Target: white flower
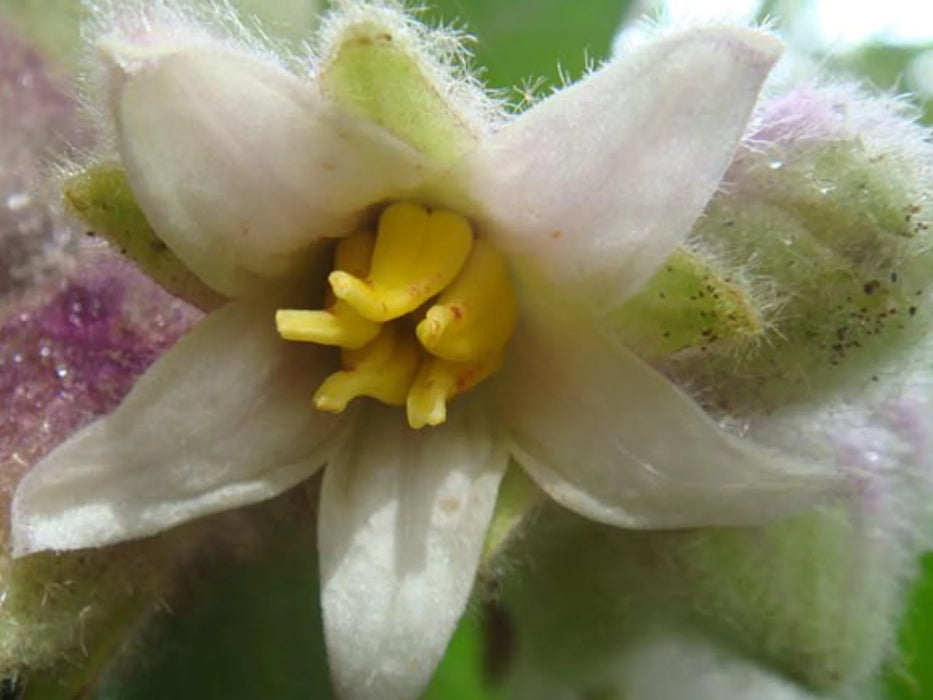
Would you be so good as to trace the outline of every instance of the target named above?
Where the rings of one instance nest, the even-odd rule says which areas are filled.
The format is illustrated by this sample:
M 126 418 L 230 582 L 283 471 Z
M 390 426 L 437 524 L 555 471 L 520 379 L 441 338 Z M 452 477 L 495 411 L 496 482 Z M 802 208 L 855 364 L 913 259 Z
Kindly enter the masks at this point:
M 78 433 L 32 469 L 19 486 L 12 509 L 15 553 L 99 546 L 156 533 L 192 518 L 272 497 L 325 468 L 319 516 L 322 601 L 331 668 L 339 693 L 348 698 L 414 697 L 429 680 L 470 593 L 501 476 L 512 458 L 558 503 L 598 521 L 635 529 L 756 523 L 801 509 L 840 490 L 839 478 L 826 466 L 801 464 L 725 433 L 686 395 L 602 330 L 604 317 L 639 289 L 691 229 L 729 164 L 760 87 L 781 49 L 773 39 L 754 31 L 725 27 L 695 28 L 658 41 L 613 62 L 503 124 L 484 124 L 473 114 L 457 113 L 469 149 L 440 157 L 345 109 L 321 89 L 320 72 L 300 77 L 264 54 L 199 34 L 178 34 L 150 22 L 97 43 L 111 70 L 108 95 L 121 162 L 144 213 L 163 240 L 206 283 L 234 300 L 199 324 L 147 372 L 117 410 Z M 505 256 L 519 311 L 502 369 L 428 421 L 444 424 L 413 430 L 400 410 L 360 399 L 338 416 L 316 410 L 310 398 L 335 366 L 330 350 L 281 340 L 272 319 L 283 304 L 306 308 L 324 279 L 321 264 L 335 238 L 350 236 L 397 200 L 449 210 L 468 221 L 477 239 Z M 383 6 L 351 5 L 354 30 L 388 38 L 411 27 Z M 452 86 L 433 83 L 440 95 L 452 95 Z

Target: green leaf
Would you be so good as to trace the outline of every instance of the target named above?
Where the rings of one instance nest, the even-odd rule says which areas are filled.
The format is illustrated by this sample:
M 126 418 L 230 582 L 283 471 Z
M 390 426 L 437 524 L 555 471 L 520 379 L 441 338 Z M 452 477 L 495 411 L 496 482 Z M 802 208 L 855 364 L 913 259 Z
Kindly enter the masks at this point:
M 629 0 L 589 0 L 585 3 L 574 3 L 563 0 L 528 0 L 505 2 L 501 0 L 437 0 L 431 3 L 426 17 L 433 21 L 453 22 L 477 39 L 474 48 L 477 65 L 484 71 L 481 77 L 490 88 L 511 88 L 540 77 L 553 84 L 561 84 L 560 73 L 576 79 L 583 73 L 588 60 L 598 61 L 608 57 L 612 38 L 618 29 L 630 4 Z
M 480 617 L 467 614 L 458 627 L 448 647 L 447 651 L 422 700 L 495 700 L 500 696 L 489 688 L 484 679 L 484 628 Z
M 917 80 L 911 76 L 911 65 L 917 58 L 933 49 L 933 43 L 905 45 L 871 42 L 860 46 L 854 51 L 839 57 L 830 55 L 831 64 L 877 87 L 903 93 L 906 88 L 912 90 L 918 89 Z M 914 96 L 913 101 L 918 102 L 922 113 L 922 121 L 928 124 L 933 123 L 933 104 L 930 100 Z
M 90 4 L 77 0 L 0 0 L 0 16 L 9 21 L 30 40 L 34 43 L 46 58 L 52 59 L 66 68 L 75 68 L 82 53 L 83 44 L 80 30 L 81 22 L 86 13 L 82 8 Z M 315 13 L 319 4 L 316 0 L 230 0 L 230 6 L 249 24 L 255 21 L 261 25 L 268 35 L 294 46 L 307 39 L 315 25 Z
M 885 689 L 889 700 L 925 700 L 933 696 L 933 635 L 933 554 L 928 554 L 922 561 L 922 576 L 915 586 L 911 596 L 911 605 L 901 627 L 899 656 L 889 667 L 885 676 Z
M 186 599 L 170 601 L 170 607 L 161 620 L 132 645 L 123 658 L 113 666 L 93 697 L 97 700 L 142 700 L 227 698 L 326 699 L 331 697 L 319 605 L 317 566 L 313 524 L 299 518 L 289 519 L 263 538 L 262 551 L 250 555 L 247 561 L 218 564 L 204 563 L 204 572 Z M 286 501 L 278 499 L 280 511 L 289 507 Z

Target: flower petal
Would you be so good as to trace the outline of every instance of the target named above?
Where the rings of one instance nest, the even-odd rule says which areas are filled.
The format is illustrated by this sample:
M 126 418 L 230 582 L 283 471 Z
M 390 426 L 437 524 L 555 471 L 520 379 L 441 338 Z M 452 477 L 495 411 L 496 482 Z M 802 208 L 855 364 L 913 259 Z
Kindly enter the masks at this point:
M 715 424 L 695 402 L 625 348 L 586 329 L 563 329 L 563 335 L 525 325 L 513 342 L 513 353 L 502 373 L 501 402 L 514 454 L 536 482 L 561 504 L 599 522 L 630 528 L 664 528 L 756 524 L 810 507 L 816 502 L 844 494 L 844 479 L 828 465 L 804 464 L 730 435 Z
M 780 52 L 780 43 L 766 35 L 736 27 L 712 26 L 684 32 L 616 60 L 576 84 L 539 103 L 498 132 L 462 165 L 468 185 L 491 235 L 526 267 L 553 282 L 565 282 L 590 303 L 615 305 L 634 293 L 683 239 L 717 187 L 734 154 L 761 85 Z
M 440 659 L 472 589 L 483 541 L 494 507 L 498 485 L 507 463 L 506 453 L 481 405 L 462 399 L 442 427 L 412 431 L 398 412 L 376 408 L 325 470 L 319 522 L 323 614 L 331 669 L 338 695 L 356 700 L 416 697 L 422 691 Z
M 172 250 L 212 287 L 232 298 L 269 284 L 264 279 L 285 276 L 306 263 L 309 247 L 319 237 L 346 234 L 364 207 L 421 181 L 422 159 L 415 150 L 375 126 L 327 106 L 306 83 L 275 64 L 245 53 L 210 44 L 157 50 L 108 39 L 100 47 L 116 67 L 112 100 L 118 129 L 118 145 L 133 190 L 152 227 Z
M 206 318 L 150 369 L 113 413 L 83 429 L 42 460 L 20 481 L 12 507 L 13 552 L 18 555 L 46 549 L 59 550 L 98 546 L 153 534 L 188 520 L 275 496 L 310 475 L 323 464 L 336 421 L 312 410 L 312 392 L 328 371 L 320 350 L 283 342 L 275 334 L 272 308 L 235 302 Z

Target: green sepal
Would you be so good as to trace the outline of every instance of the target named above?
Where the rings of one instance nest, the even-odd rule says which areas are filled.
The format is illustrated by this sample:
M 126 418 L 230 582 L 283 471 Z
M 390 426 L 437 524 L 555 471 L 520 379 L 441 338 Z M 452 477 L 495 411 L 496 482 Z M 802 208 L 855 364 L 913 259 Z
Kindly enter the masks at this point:
M 0 580 L 3 584 L 4 596 L 0 625 L 0 669 L 6 675 L 20 677 L 24 689 L 23 700 L 61 700 L 79 697 L 100 673 L 114 653 L 157 606 L 167 583 L 155 571 L 158 565 L 146 561 L 154 550 L 136 550 L 127 547 L 59 553 L 41 552 L 17 560 L 5 555 L 0 560 Z
M 172 294 L 185 300 L 204 310 L 216 308 L 224 302 L 224 298 L 206 285 L 186 267 L 178 257 L 156 235 L 136 201 L 122 169 L 106 165 L 92 167 L 68 179 L 63 186 L 63 195 L 67 209 L 89 227 L 90 232 L 105 238 L 152 279 Z
M 493 517 L 486 535 L 481 560 L 483 564 L 490 563 L 501 550 L 524 520 L 545 498 L 544 494 L 528 477 L 518 465 L 512 462 L 508 468 L 501 482 Z
M 71 660 L 62 660 L 51 667 L 28 675 L 18 700 L 74 700 L 85 697 L 88 690 L 93 687 L 118 652 L 145 623 L 157 608 L 157 600 L 134 598 L 128 599 L 121 605 L 110 610 L 106 623 L 95 629 L 90 637 L 81 631 L 81 660 L 78 664 Z
M 439 164 L 447 164 L 455 160 L 472 146 L 475 139 L 469 127 L 458 115 L 422 66 L 422 59 L 408 47 L 402 45 L 383 27 L 366 23 L 353 26 L 321 73 L 320 84 L 325 94 L 345 109 L 379 125 L 428 156 Z
M 758 313 L 748 293 L 728 277 L 720 273 L 698 255 L 683 248 L 678 248 L 636 296 L 628 300 L 613 317 L 613 322 L 627 345 L 645 359 L 661 359 L 690 348 L 705 351 L 712 347 L 733 349 L 747 345 L 762 333 L 763 327 Z
M 735 187 L 717 194 L 692 233 L 693 239 L 768 289 L 771 297 L 764 314 L 766 330 L 762 341 L 739 353 L 687 362 L 677 371 L 717 390 L 726 409 L 739 410 L 746 406 L 778 405 L 829 390 L 846 382 L 878 379 L 890 362 L 920 339 L 933 316 L 925 303 L 933 268 L 929 215 L 920 205 L 915 171 L 902 161 L 869 153 L 859 140 L 790 146 L 780 159 L 763 153 L 745 154 L 744 174 Z

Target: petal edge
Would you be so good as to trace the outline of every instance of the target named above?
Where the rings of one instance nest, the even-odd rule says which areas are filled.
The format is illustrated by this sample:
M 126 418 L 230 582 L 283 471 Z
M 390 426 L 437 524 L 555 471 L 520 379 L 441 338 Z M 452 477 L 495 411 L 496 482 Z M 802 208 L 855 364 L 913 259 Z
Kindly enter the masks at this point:
M 801 462 L 725 432 L 687 395 L 621 345 L 582 328 L 564 335 L 525 326 L 505 369 L 500 395 L 514 455 L 534 480 L 559 503 L 593 520 L 625 528 L 652 529 L 710 526 L 757 525 L 847 494 L 851 484 L 831 466 Z M 556 338 L 571 337 L 571 342 L 559 345 Z
M 780 43 L 765 34 L 735 27 L 711 26 L 678 33 L 612 61 L 583 80 L 532 107 L 494 135 L 460 165 L 459 176 L 464 179 L 488 232 L 512 255 L 517 270 L 548 281 L 566 301 L 568 294 L 592 307 L 611 308 L 633 295 L 682 241 L 720 183 L 742 135 L 764 79 L 780 54 Z
M 309 476 L 323 464 L 339 424 L 331 417 L 313 413 L 310 395 L 327 370 L 320 353 L 305 347 L 288 346 L 276 336 L 272 322 L 272 308 L 236 303 L 223 308 L 197 325 L 146 372 L 116 411 L 79 431 L 31 469 L 19 484 L 12 504 L 12 538 L 15 557 L 38 551 L 93 547 L 151 535 L 191 519 L 273 497 Z

